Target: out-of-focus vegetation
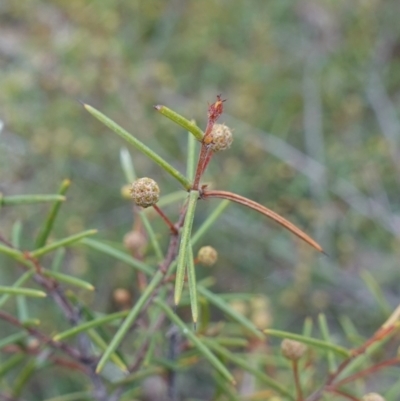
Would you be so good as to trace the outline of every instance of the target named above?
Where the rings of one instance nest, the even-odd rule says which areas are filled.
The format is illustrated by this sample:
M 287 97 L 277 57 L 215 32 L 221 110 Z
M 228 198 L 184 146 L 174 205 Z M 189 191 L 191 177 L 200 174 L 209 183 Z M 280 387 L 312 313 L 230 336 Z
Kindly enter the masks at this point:
M 232 150 L 212 162 L 207 175 L 210 185 L 244 194 L 275 210 L 304 229 L 323 245 L 330 257 L 318 256 L 278 227 L 232 204 L 203 244 L 213 244 L 220 256 L 214 272 L 220 292 L 255 292 L 268 296 L 268 315 L 264 324 L 297 332 L 305 317 L 324 312 L 339 337 L 344 314 L 350 318 L 361 333 L 371 334 L 399 303 L 400 161 L 400 4 L 397 0 L 243 1 L 148 0 L 144 1 L 30 0 L 21 1 L 1 0 L 0 5 L 0 118 L 4 124 L 0 137 L 0 191 L 6 195 L 55 192 L 63 178 L 69 177 L 73 182 L 53 233 L 55 239 L 91 228 L 99 229 L 98 235 L 117 245 L 132 226 L 131 203 L 122 199 L 120 189 L 125 182 L 119 163 L 120 141 L 84 111 L 78 100 L 92 104 L 162 155 L 180 170 L 184 170 L 186 135 L 152 109 L 154 104 L 166 104 L 204 127 L 206 106 L 219 92 L 227 99 L 223 121 L 236 130 Z M 87 301 L 100 310 L 113 311 L 112 292 L 119 287 L 131 289 L 132 272 L 115 262 L 78 247 L 67 252 L 69 273 L 96 283 L 97 293 Z M 48 208 L 44 205 L 1 209 L 1 233 L 8 233 L 17 220 L 22 222 L 22 246 L 29 249 Z M 142 155 L 132 152 L 138 175 L 156 177 L 164 193 L 179 189 L 176 183 Z M 195 225 L 216 205 L 215 201 L 200 205 Z M 13 271 L 3 266 L 1 283 L 11 283 L 15 277 Z M 36 315 L 46 322 L 46 311 L 31 303 Z M 252 315 L 250 304 L 241 304 L 248 316 Z

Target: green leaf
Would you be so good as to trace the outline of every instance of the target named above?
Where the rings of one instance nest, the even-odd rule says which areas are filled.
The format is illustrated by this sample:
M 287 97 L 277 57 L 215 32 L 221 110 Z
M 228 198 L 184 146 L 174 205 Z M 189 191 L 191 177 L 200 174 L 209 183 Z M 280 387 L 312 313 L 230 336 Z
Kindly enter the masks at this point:
M 190 121 L 167 107 L 162 105 L 158 105 L 153 107 L 163 115 L 182 127 L 191 133 L 198 141 L 202 141 L 204 134 L 202 130 L 192 121 Z
M 196 206 L 197 201 L 199 196 L 199 191 L 191 190 L 189 196 L 187 210 L 181 236 L 180 245 L 178 256 L 177 269 L 176 276 L 174 297 L 175 305 L 178 305 L 180 300 L 183 288 L 185 274 L 185 270 L 187 262 L 188 246 L 190 241 L 193 222 Z
M 346 315 L 340 315 L 339 318 L 339 322 L 348 340 L 356 345 L 361 345 L 365 340 L 358 332 L 354 324 L 350 318 Z
M 345 348 L 325 341 L 287 332 L 276 330 L 271 329 L 267 329 L 263 332 L 268 335 L 277 337 L 282 338 L 286 338 L 298 341 L 311 346 L 319 348 L 326 351 L 332 351 L 337 354 L 343 357 L 347 357 L 351 356 L 351 351 Z
M 51 270 L 56 272 L 60 270 L 62 264 L 65 256 L 66 251 L 64 247 L 61 247 L 56 250 L 51 266 Z
M 152 150 L 140 141 L 130 134 L 120 126 L 100 112 L 94 108 L 89 105 L 84 104 L 85 109 L 96 118 L 121 137 L 151 159 L 176 179 L 188 190 L 191 188 L 191 183 L 177 170 Z
M 323 340 L 329 343 L 331 342 L 328 324 L 327 323 L 326 318 L 324 314 L 320 313 L 318 316 L 318 319 L 319 325 Z M 332 373 L 336 370 L 337 366 L 334 353 L 332 351 L 328 351 L 327 354 L 327 358 L 328 362 L 329 372 Z
M 73 327 L 63 332 L 56 334 L 53 338 L 53 340 L 58 341 L 64 340 L 71 337 L 95 327 L 101 326 L 116 320 L 126 317 L 129 311 L 122 311 L 118 312 L 83 323 Z
M 43 226 L 38 235 L 36 239 L 35 246 L 37 248 L 44 246 L 50 233 L 52 229 L 57 215 L 63 201 L 60 200 L 55 202 L 50 211 Z M 59 195 L 65 195 L 71 183 L 70 179 L 64 179 L 58 191 Z
M 29 335 L 25 332 L 19 332 L 14 334 L 13 334 L 4 338 L 0 340 L 0 349 L 1 349 L 11 344 L 15 344 L 26 338 Z
M 122 148 L 120 151 L 120 162 L 127 182 L 130 183 L 134 182 L 136 179 L 136 175 L 131 157 L 129 152 L 127 148 Z
M 18 250 L 2 244 L 1 242 L 0 245 L 0 253 L 2 253 L 15 259 L 18 261 L 20 261 L 25 264 L 27 264 L 27 263 L 22 253 Z
M 85 238 L 80 243 L 88 246 L 91 248 L 113 257 L 133 268 L 143 272 L 149 275 L 154 275 L 154 269 L 137 259 L 136 259 L 124 252 L 122 252 L 113 247 L 96 240 Z
M 192 316 L 193 322 L 196 327 L 198 317 L 198 301 L 197 296 L 196 277 L 194 260 L 193 255 L 193 250 L 191 245 L 189 242 L 188 249 L 188 263 L 187 267 L 188 275 L 188 282 L 190 299 Z
M 302 331 L 303 336 L 308 337 L 309 337 L 312 335 L 313 321 L 311 317 L 307 317 L 304 321 L 303 328 L 303 333 Z
M 182 333 L 197 349 L 210 363 L 225 379 L 232 383 L 235 383 L 233 376 L 221 362 L 210 350 L 192 331 L 187 328 L 185 324 L 171 309 L 163 300 L 156 299 L 155 302 L 166 314 L 171 321 L 180 329 Z
M 49 202 L 58 202 L 56 201 L 62 202 L 66 200 L 66 196 L 56 195 L 41 195 L 24 195 L 10 196 L 0 197 L 1 206 L 5 206 L 18 205 L 38 203 Z
M 10 287 L 0 286 L 0 294 L 22 295 L 33 297 L 38 297 L 42 298 L 47 296 L 47 294 L 43 291 L 26 288 Z
M 22 224 L 19 220 L 15 222 L 12 227 L 12 241 L 11 241 L 14 248 L 19 249 L 20 247 L 20 243 L 22 228 Z
M 13 383 L 12 394 L 14 398 L 18 398 L 23 390 L 25 385 L 26 384 L 37 369 L 36 361 L 35 359 L 31 359 L 27 361 L 27 362 L 18 373 L 14 379 L 13 378 Z
M 18 287 L 25 283 L 27 281 L 33 276 L 34 272 L 35 271 L 31 270 L 26 272 L 11 286 L 14 287 Z M 4 294 L 0 299 L 0 308 L 2 307 L 11 296 L 13 294 Z
M 289 398 L 289 399 L 294 400 L 294 397 L 281 385 L 279 383 L 262 372 L 262 370 L 256 367 L 252 364 L 241 358 L 237 356 L 225 348 L 216 343 L 213 339 L 208 338 L 203 340 L 206 344 L 216 352 L 225 358 L 253 375 L 257 378 L 262 382 L 274 390 L 278 393 Z
M 92 393 L 88 392 L 76 392 L 68 394 L 67 394 L 54 397 L 47 399 L 43 401 L 81 401 L 85 400 L 89 401 L 93 400 L 93 396 Z
M 220 309 L 233 319 L 243 326 L 258 338 L 263 340 L 265 337 L 261 331 L 248 319 L 231 308 L 229 304 L 225 302 L 222 298 L 215 294 L 214 294 L 204 287 L 199 285 L 198 288 L 199 293 L 205 297 L 208 301 Z
M 392 309 L 387 301 L 379 284 L 376 280 L 372 275 L 372 274 L 365 270 L 363 270 L 360 275 L 363 280 L 371 293 L 374 297 L 380 308 L 385 317 L 390 316 Z
M 108 345 L 103 339 L 95 330 L 91 329 L 90 328 L 87 332 L 88 335 L 93 342 L 101 351 L 105 351 L 106 350 Z M 118 366 L 123 372 L 127 372 L 128 368 L 124 361 L 121 359 L 117 352 L 114 352 L 110 357 L 110 361 L 114 362 L 116 366 Z
M 163 253 L 162 251 L 156 235 L 153 229 L 147 216 L 141 211 L 139 215 L 148 234 L 151 243 L 159 263 L 164 259 Z
M 195 158 L 196 150 L 196 141 L 194 137 L 192 136 L 190 132 L 188 134 L 187 156 L 187 160 L 186 175 L 189 181 L 193 181 L 195 173 L 195 168 L 196 162 Z
M 192 237 L 191 242 L 193 246 L 197 243 L 202 236 L 208 231 L 218 218 L 228 206 L 231 202 L 227 200 L 223 200 L 212 212 L 206 219 L 203 223 Z
M 85 231 L 54 242 L 48 245 L 35 250 L 30 253 L 33 258 L 38 258 L 59 248 L 70 245 L 88 236 L 96 234 L 98 230 L 87 230 Z
M 7 360 L 0 365 L 0 378 L 4 377 L 11 370 L 18 365 L 25 359 L 25 355 L 22 353 L 18 354 L 16 354 L 7 359 Z
M 154 291 L 161 282 L 163 280 L 164 276 L 161 271 L 157 271 L 151 281 L 148 285 L 145 290 L 135 304 L 111 341 L 109 345 L 101 358 L 97 366 L 96 371 L 98 373 L 102 370 L 113 352 L 115 351 L 120 344 L 134 322 L 144 307 L 151 296 L 153 295 Z
M 41 273 L 45 276 L 47 276 L 55 279 L 58 281 L 75 286 L 81 288 L 92 291 L 96 288 L 90 283 L 81 279 L 68 275 L 63 274 L 58 272 L 47 270 L 45 270 Z

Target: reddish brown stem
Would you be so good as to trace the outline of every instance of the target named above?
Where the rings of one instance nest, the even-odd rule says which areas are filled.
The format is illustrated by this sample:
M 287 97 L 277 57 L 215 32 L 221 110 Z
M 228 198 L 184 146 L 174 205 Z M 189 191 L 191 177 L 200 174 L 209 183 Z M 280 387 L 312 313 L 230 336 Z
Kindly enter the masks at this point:
M 293 361 L 292 362 L 292 366 L 295 383 L 296 390 L 297 396 L 297 401 L 303 401 L 303 397 L 300 380 L 298 366 L 298 362 L 299 361 L 295 360 Z
M 155 204 L 154 203 L 153 207 L 156 211 L 161 217 L 168 226 L 169 227 L 172 234 L 174 235 L 178 235 L 179 233 L 177 229 L 174 225 L 161 209 Z
M 81 353 L 74 348 L 64 343 L 55 341 L 38 330 L 30 326 L 26 326 L 16 318 L 6 312 L 0 311 L 0 319 L 6 321 L 12 325 L 19 328 L 24 329 L 31 335 L 39 340 L 43 344 L 47 344 L 51 347 L 62 351 L 70 357 L 75 360 L 83 364 L 83 366 L 87 373 L 87 359 L 83 357 Z
M 202 145 L 200 152 L 199 159 L 197 164 L 194 182 L 192 188 L 193 190 L 197 190 L 199 189 L 200 181 L 205 169 L 205 164 L 208 158 L 208 156 L 211 151 L 207 145 L 203 144 Z
M 216 102 L 209 106 L 208 113 L 208 120 L 207 125 L 202 141 L 202 145 L 196 170 L 194 182 L 192 188 L 194 190 L 198 190 L 199 188 L 201 178 L 212 156 L 212 152 L 208 146 L 212 140 L 211 135 L 212 129 L 215 123 L 220 116 L 223 112 L 223 103 L 226 100 L 221 100 L 221 95 L 218 95 Z
M 214 190 L 209 190 L 205 189 L 201 196 L 204 198 L 220 198 L 227 199 L 234 202 L 241 204 L 250 208 L 270 218 L 275 221 L 281 225 L 306 242 L 320 252 L 324 253 L 323 249 L 319 244 L 306 234 L 281 216 L 271 210 L 260 204 L 254 201 L 244 197 L 237 194 L 226 191 Z
M 397 326 L 393 325 L 389 326 L 383 326 L 369 339 L 365 342 L 359 347 L 352 351 L 352 355 L 341 363 L 335 372 L 329 376 L 327 380 L 323 386 L 308 397 L 307 397 L 306 401 L 317 401 L 321 398 L 324 391 L 332 391 L 337 389 L 337 386 L 342 384 L 346 379 L 344 379 L 336 384 L 333 383 L 337 378 L 344 370 L 350 363 L 354 359 L 365 352 L 367 348 L 376 342 L 382 340 L 391 334 L 395 330 Z
M 329 392 L 337 394 L 352 401 L 360 401 L 359 398 L 356 397 L 340 390 L 336 389 L 327 389 Z
M 335 387 L 339 387 L 345 384 L 363 377 L 376 372 L 379 370 L 389 366 L 395 365 L 400 363 L 400 359 L 398 358 L 393 358 L 388 360 L 384 361 L 366 369 L 356 373 L 350 376 L 335 383 Z

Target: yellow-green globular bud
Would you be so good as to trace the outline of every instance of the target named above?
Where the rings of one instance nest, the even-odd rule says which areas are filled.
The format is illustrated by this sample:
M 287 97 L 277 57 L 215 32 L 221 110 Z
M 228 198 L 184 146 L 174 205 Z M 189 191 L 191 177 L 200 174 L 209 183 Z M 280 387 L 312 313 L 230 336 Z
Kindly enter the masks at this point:
M 364 395 L 362 399 L 362 401 L 385 401 L 385 400 L 380 394 L 376 393 L 369 393 L 365 395 Z
M 137 205 L 146 208 L 152 206 L 158 202 L 160 193 L 160 190 L 157 184 L 154 180 L 150 178 L 145 177 L 137 180 L 131 184 L 130 193 L 132 198 Z
M 211 133 L 211 139 L 210 148 L 215 152 L 216 152 L 228 149 L 231 145 L 233 141 L 232 130 L 231 132 L 230 128 L 223 124 L 214 124 Z
M 296 361 L 301 358 L 304 354 L 306 352 L 307 348 L 304 344 L 294 340 L 288 339 L 284 339 L 281 344 L 281 351 L 283 356 L 288 359 L 292 361 Z
M 131 199 L 130 191 L 131 185 L 129 184 L 127 184 L 122 187 L 121 188 L 121 195 L 123 199 Z
M 218 254 L 216 250 L 213 247 L 209 246 L 205 246 L 201 248 L 200 248 L 198 252 L 197 258 L 200 263 L 207 266 L 211 266 L 215 264 L 218 258 Z

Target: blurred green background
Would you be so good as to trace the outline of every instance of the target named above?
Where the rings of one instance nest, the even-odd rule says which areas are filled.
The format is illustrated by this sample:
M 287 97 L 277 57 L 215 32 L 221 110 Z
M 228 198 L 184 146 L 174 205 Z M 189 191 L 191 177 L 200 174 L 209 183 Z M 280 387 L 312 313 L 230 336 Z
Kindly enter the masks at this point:
M 208 102 L 212 103 L 219 92 L 227 100 L 222 121 L 234 129 L 235 140 L 231 150 L 215 156 L 205 178 L 214 188 L 230 190 L 248 196 L 278 212 L 319 240 L 330 257 L 320 256 L 277 225 L 233 204 L 201 245 L 213 245 L 221 256 L 213 271 L 217 280 L 217 291 L 262 293 L 269 298 L 272 326 L 297 332 L 303 319 L 324 310 L 333 328 L 346 313 L 361 331 L 371 334 L 399 302 L 400 204 L 400 3 L 396 0 L 265 1 L 237 0 L 197 1 L 193 0 L 99 1 L 77 0 L 0 0 L 0 118 L 4 125 L 0 138 L 0 189 L 4 194 L 55 193 L 63 178 L 72 178 L 72 186 L 55 228 L 54 239 L 88 228 L 99 228 L 98 238 L 119 243 L 132 226 L 131 204 L 119 194 L 124 181 L 118 154 L 124 143 L 85 111 L 77 100 L 93 105 L 153 148 L 180 170 L 185 169 L 187 133 L 154 111 L 153 104 L 165 104 L 204 127 Z M 132 273 L 116 262 L 78 247 L 69 250 L 65 270 L 94 282 L 98 290 L 91 301 L 96 310 L 110 310 L 111 291 L 128 283 Z M 16 220 L 23 222 L 23 246 L 28 250 L 48 209 L 48 205 L 6 208 L 1 211 L 1 232 L 7 236 Z M 164 194 L 180 189 L 176 182 L 134 149 L 130 149 L 139 176 L 156 177 Z M 370 273 L 384 293 L 380 305 L 362 278 L 364 270 Z M 201 203 L 194 224 L 198 224 L 219 202 L 215 200 Z M 2 281 L 12 282 L 12 271 L 3 262 Z M 161 237 L 168 231 L 156 221 Z M 176 217 L 177 208 L 170 207 L 167 212 Z

